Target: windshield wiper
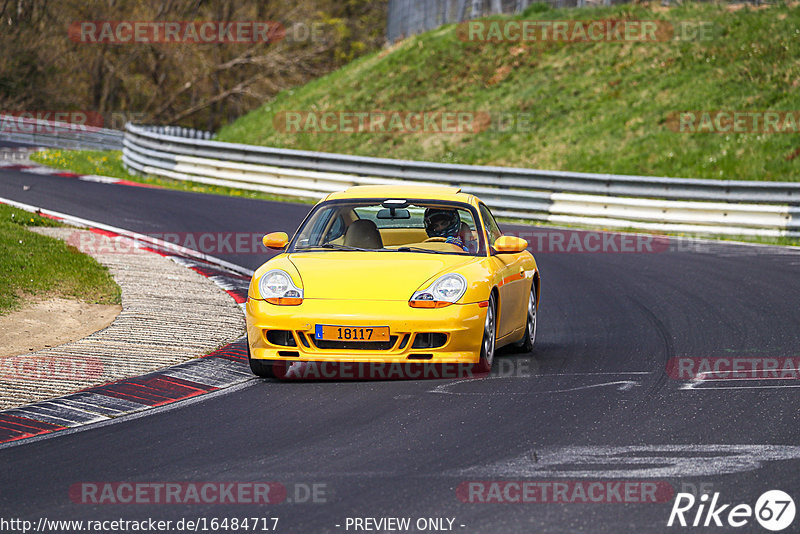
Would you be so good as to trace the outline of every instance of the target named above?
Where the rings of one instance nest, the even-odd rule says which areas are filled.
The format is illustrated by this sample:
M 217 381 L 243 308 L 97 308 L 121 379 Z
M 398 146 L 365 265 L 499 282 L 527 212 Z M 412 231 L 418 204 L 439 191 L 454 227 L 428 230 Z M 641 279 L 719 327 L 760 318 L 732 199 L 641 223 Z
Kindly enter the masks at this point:
M 307 250 L 320 248 L 325 249 L 337 250 L 350 251 L 375 251 L 373 250 L 350 246 L 331 243 L 325 243 L 325 244 L 309 246 L 298 249 L 299 250 Z
M 394 250 L 401 252 L 414 252 L 436 254 L 449 254 L 449 252 L 429 249 L 419 247 L 405 246 L 401 246 Z
M 326 243 L 324 244 L 307 246 L 300 248 L 296 248 L 295 252 L 309 251 L 315 249 L 323 249 L 345 251 L 385 252 L 412 252 L 432 254 L 452 254 L 452 252 L 435 250 L 425 248 L 409 246 L 402 246 L 392 249 L 385 248 L 377 249 L 368 249 L 332 243 Z

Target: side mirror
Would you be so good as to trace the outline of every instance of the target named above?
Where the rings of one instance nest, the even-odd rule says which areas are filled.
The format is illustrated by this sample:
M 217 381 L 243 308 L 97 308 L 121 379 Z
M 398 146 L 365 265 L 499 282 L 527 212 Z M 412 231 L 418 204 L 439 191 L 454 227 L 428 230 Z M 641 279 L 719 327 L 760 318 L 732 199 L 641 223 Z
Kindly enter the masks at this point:
M 493 248 L 500 253 L 518 253 L 527 249 L 528 243 L 526 240 L 512 236 L 503 236 L 494 241 Z
M 272 249 L 280 250 L 285 248 L 289 240 L 288 235 L 284 232 L 274 232 L 266 235 L 262 238 L 262 242 L 265 247 Z

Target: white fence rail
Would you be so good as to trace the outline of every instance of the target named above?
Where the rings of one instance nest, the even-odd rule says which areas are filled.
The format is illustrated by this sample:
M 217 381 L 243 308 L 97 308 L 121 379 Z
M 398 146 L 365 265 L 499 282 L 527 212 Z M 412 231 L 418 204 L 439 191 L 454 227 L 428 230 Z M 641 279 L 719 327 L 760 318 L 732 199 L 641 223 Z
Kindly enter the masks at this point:
M 122 149 L 123 132 L 119 130 L 112 130 L 86 125 L 37 119 L 17 116 L 0 114 L 0 140 L 10 141 L 38 146 L 71 149 L 84 149 L 117 150 Z
M 800 183 L 704 180 L 546 171 L 527 169 L 443 164 L 292 150 L 209 141 L 206 134 L 179 129 L 170 130 L 127 124 L 122 159 L 130 171 L 176 179 L 248 189 L 314 200 L 351 185 L 421 183 L 459 185 L 463 191 L 479 196 L 500 216 L 562 224 L 573 224 L 622 229 L 725 235 L 776 236 L 800 237 Z

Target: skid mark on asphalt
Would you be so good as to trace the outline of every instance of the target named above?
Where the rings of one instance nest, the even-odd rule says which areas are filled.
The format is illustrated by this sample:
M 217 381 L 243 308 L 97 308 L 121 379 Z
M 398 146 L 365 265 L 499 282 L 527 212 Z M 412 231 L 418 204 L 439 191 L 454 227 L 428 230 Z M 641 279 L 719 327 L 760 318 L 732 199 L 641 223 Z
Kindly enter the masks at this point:
M 531 477 L 535 476 L 583 478 L 661 478 L 699 476 L 710 476 L 756 470 L 768 462 L 794 460 L 800 460 L 800 446 L 773 445 L 685 444 L 681 445 L 603 446 L 573 446 L 538 449 L 512 458 L 485 465 L 478 465 L 454 471 L 454 475 L 472 477 Z
M 477 383 L 474 379 L 458 380 L 441 384 L 426 392 L 428 393 L 454 395 L 491 396 L 528 395 L 566 393 L 598 388 L 614 387 L 619 391 L 627 391 L 641 385 L 639 381 L 628 379 L 608 381 L 586 384 L 582 384 L 544 389 L 530 389 L 531 383 L 540 384 L 543 379 L 575 376 L 576 377 L 599 375 L 612 375 L 616 376 L 650 374 L 646 372 L 634 372 L 632 373 L 565 373 L 552 375 L 530 376 L 489 376 L 484 380 L 525 379 L 523 385 L 529 388 L 523 391 L 514 391 L 507 387 L 500 391 L 495 390 L 469 391 L 458 391 L 459 386 Z

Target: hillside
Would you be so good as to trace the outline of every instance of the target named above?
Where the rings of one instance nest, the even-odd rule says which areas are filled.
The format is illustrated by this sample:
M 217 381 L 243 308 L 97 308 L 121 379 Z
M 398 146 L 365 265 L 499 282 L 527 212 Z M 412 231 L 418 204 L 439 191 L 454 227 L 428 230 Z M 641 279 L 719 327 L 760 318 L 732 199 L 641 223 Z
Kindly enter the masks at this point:
M 658 21 L 658 42 L 567 42 L 559 41 L 475 42 L 462 40 L 464 28 L 452 25 L 406 40 L 355 61 L 326 76 L 298 88 L 282 92 L 256 110 L 221 129 L 218 140 L 291 148 L 443 162 L 501 165 L 561 170 L 688 177 L 759 180 L 798 180 L 800 126 L 790 121 L 800 109 L 800 9 L 783 5 L 754 8 L 742 5 L 688 3 L 671 9 L 657 4 L 554 10 L 537 3 L 517 17 L 499 17 L 495 20 L 584 21 Z M 320 112 L 353 112 L 468 112 L 478 127 L 453 133 L 411 133 L 395 130 L 352 133 L 348 131 L 321 132 L 310 119 L 324 117 Z M 780 130 L 796 133 L 680 133 L 671 118 L 680 111 L 763 111 L 768 110 L 795 111 L 780 118 Z M 703 38 L 679 40 L 661 31 L 670 25 L 676 28 L 703 28 Z M 302 132 L 286 131 L 288 117 L 299 117 Z M 508 127 L 510 119 L 518 119 L 517 126 Z

